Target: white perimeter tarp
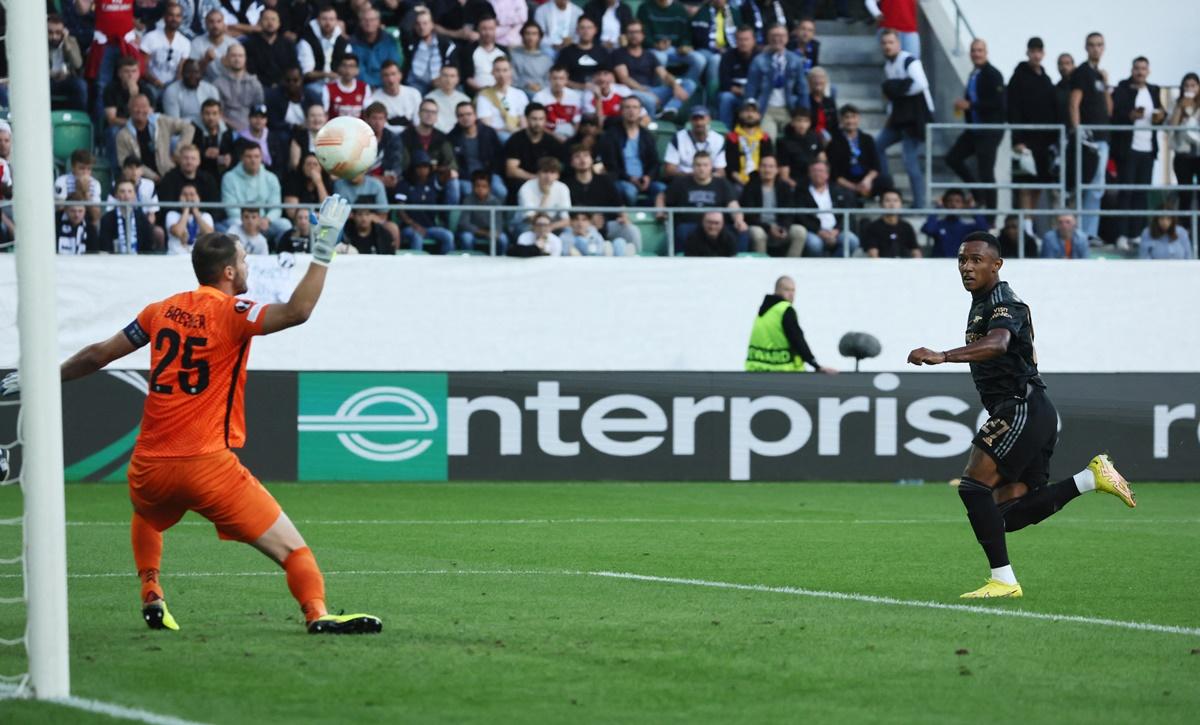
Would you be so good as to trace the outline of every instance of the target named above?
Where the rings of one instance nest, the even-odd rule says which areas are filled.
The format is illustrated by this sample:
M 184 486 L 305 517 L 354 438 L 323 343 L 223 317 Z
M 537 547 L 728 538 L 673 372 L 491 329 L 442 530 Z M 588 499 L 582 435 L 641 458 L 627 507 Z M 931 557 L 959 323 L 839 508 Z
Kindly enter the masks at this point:
M 922 344 L 940 350 L 962 344 L 969 302 L 951 260 L 604 259 L 600 258 L 516 259 L 343 256 L 334 261 L 323 297 L 308 325 L 256 341 L 248 365 L 253 369 L 304 370 L 644 370 L 739 371 L 754 315 L 779 274 L 796 278 L 800 322 L 820 363 L 852 370 L 853 363 L 837 354 L 837 341 L 846 331 L 866 331 L 881 339 L 884 354 L 863 364 L 863 370 L 903 370 L 907 351 Z M 1032 261 L 1009 260 L 1002 273 L 1033 310 L 1041 368 L 1048 372 L 1200 371 L 1200 339 L 1196 311 L 1200 301 L 1200 264 L 1194 262 Z M 188 257 L 58 257 L 59 350 L 62 358 L 121 329 L 149 302 L 196 286 Z M 13 255 L 0 255 L 0 368 L 17 366 L 15 265 Z M 280 268 L 275 257 L 253 258 L 250 295 L 262 300 L 286 296 L 308 263 L 301 258 L 294 269 Z M 143 349 L 115 366 L 148 369 L 148 351 Z

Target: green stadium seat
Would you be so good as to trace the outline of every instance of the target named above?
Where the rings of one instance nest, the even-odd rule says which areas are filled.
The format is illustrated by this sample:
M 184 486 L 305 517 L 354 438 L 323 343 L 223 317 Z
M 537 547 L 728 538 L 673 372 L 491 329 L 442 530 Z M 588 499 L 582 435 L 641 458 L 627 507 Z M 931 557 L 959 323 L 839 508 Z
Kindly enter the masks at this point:
M 667 249 L 667 240 L 665 224 L 657 221 L 652 210 L 630 213 L 631 220 L 640 231 L 642 236 L 642 247 L 641 256 L 665 256 Z M 638 219 L 642 214 L 644 218 Z
M 112 173 L 109 163 L 98 163 L 93 166 L 92 175 L 100 185 L 102 198 L 106 198 L 111 191 Z M 69 169 L 64 170 L 69 172 Z
M 666 120 L 655 120 L 647 128 L 656 134 L 662 134 L 673 135 L 679 128 L 679 124 Z
M 654 132 L 656 146 L 660 160 L 664 157 L 667 147 L 674 136 L 678 129 L 675 125 L 664 121 L 659 121 Z
M 404 48 L 401 35 L 401 31 L 398 26 L 390 27 L 385 27 L 386 32 L 395 40 L 400 59 L 399 63 L 403 68 L 404 58 Z
M 713 118 L 709 124 L 709 129 L 723 136 L 728 133 L 730 129 L 722 122 Z
M 54 160 L 57 164 L 66 165 L 71 154 L 79 148 L 91 150 L 94 136 L 92 122 L 87 114 L 79 111 L 52 111 L 52 144 Z

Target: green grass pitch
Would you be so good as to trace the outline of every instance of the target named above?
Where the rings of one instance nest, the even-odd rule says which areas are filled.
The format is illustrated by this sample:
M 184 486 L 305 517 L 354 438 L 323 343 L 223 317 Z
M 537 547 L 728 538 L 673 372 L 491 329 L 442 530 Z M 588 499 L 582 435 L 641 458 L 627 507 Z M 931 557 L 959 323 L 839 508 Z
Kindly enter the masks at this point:
M 959 606 L 958 594 L 982 583 L 987 568 L 953 490 L 944 485 L 818 484 L 488 484 L 277 484 L 271 488 L 305 535 L 325 570 L 330 608 L 376 613 L 386 622 L 381 636 L 322 638 L 306 635 L 281 573 L 251 548 L 217 540 L 210 525 L 191 515 L 167 534 L 162 583 L 182 632 L 150 632 L 140 621 L 127 526 L 129 505 L 123 485 L 68 486 L 71 657 L 74 695 L 189 720 L 208 723 L 785 722 L 1194 722 L 1200 702 L 1200 485 L 1139 485 L 1139 509 L 1130 511 L 1112 496 L 1082 496 L 1053 518 L 1009 537 L 1009 551 L 1027 597 L 983 604 L 982 611 L 928 606 L 923 601 Z M 32 702 L 0 702 L 0 722 L 114 722 L 109 718 Z M 25 623 L 21 607 L 0 606 L 0 637 L 18 636 Z M 23 650 L 0 647 L 0 674 L 24 670 Z M 20 547 L 17 527 L 0 527 L 0 559 Z M 20 594 L 15 568 L 0 568 L 0 597 Z M 19 512 L 19 492 L 2 490 L 0 518 Z M 888 601 L 819 597 L 817 591 L 889 597 Z M 597 572 L 633 573 L 650 579 L 613 578 Z M 1164 625 L 1176 631 L 1134 628 L 1138 624 Z

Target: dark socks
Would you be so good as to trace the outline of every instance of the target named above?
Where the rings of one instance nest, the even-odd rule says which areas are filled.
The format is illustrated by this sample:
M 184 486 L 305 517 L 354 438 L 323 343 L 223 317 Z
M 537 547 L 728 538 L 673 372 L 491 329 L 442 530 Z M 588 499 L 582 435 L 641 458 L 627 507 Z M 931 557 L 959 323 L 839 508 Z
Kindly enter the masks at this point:
M 1035 490 L 1021 497 L 1001 504 L 999 509 L 1004 521 L 1006 531 L 1013 532 L 1030 525 L 1036 524 L 1052 515 L 1061 509 L 1071 500 L 1081 495 L 1072 477 Z
M 991 568 L 996 569 L 1009 565 L 1005 539 L 1005 522 L 993 498 L 993 490 L 982 483 L 968 477 L 963 477 L 957 489 L 967 511 L 968 518 L 978 541 L 986 554 Z

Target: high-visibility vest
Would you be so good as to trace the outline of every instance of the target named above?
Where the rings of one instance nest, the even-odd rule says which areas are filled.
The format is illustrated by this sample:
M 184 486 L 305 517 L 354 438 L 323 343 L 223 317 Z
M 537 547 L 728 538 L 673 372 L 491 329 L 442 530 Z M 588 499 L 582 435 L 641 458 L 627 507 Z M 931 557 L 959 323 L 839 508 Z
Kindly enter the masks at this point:
M 784 331 L 782 320 L 784 314 L 792 305 L 786 301 L 779 301 L 765 313 L 756 317 L 751 333 L 744 370 L 754 372 L 796 372 L 805 370 L 806 366 L 803 360 L 792 352 L 790 343 Z

